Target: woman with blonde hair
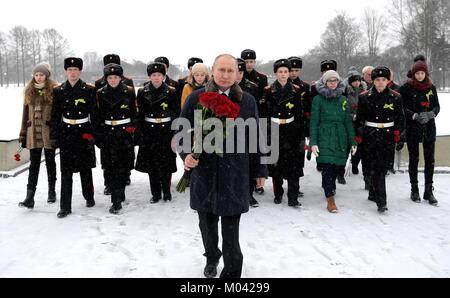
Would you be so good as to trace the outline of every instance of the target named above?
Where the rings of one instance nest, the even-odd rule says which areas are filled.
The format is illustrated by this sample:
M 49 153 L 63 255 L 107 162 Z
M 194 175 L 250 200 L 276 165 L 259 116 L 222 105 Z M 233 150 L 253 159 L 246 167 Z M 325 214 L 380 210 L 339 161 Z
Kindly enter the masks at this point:
M 208 69 L 205 64 L 201 63 L 196 63 L 192 68 L 182 92 L 181 103 L 181 108 L 183 108 L 187 98 L 192 92 L 198 89 L 203 88 L 210 79 L 210 75 Z
M 19 140 L 23 148 L 29 149 L 30 153 L 30 163 L 26 198 L 23 202 L 19 203 L 19 207 L 25 207 L 30 209 L 34 208 L 34 197 L 38 180 L 42 151 L 44 149 L 48 180 L 48 203 L 56 203 L 56 194 L 55 190 L 56 176 L 55 151 L 52 147 L 49 138 L 50 128 L 49 123 L 51 115 L 53 96 L 53 88 L 58 84 L 50 78 L 51 73 L 47 64 L 39 64 L 32 70 L 33 77 L 27 85 L 24 91 L 24 101 L 22 123 Z

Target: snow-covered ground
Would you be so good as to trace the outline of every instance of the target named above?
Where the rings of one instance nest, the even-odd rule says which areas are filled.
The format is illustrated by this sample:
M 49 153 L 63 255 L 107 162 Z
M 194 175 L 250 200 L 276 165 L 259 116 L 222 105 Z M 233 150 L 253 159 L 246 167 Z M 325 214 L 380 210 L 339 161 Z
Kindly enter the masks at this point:
M 297 209 L 288 208 L 285 197 L 282 205 L 273 205 L 271 180 L 267 183 L 265 196 L 256 196 L 261 206 L 242 216 L 240 238 L 244 259 L 243 277 L 450 277 L 450 175 L 435 175 L 436 196 L 441 204 L 439 208 L 424 203 L 416 204 L 409 201 L 409 182 L 406 173 L 387 176 L 388 206 L 390 211 L 384 215 L 377 214 L 375 205 L 367 200 L 361 176 L 349 176 L 347 186 L 338 185 L 337 203 L 340 213 L 332 214 L 327 213 L 320 183 L 320 174 L 314 170 L 315 162 L 308 162 L 301 183 L 305 198 L 300 200 L 304 207 Z M 189 208 L 189 195 L 175 193 L 174 188 L 182 173 L 181 163 L 173 179 L 172 190 L 175 199 L 170 203 L 149 204 L 150 194 L 147 175 L 132 171 L 132 185 L 127 188 L 127 200 L 121 214 L 116 216 L 108 213 L 109 197 L 103 195 L 103 180 L 100 168 L 94 169 L 95 196 L 97 205 L 88 210 L 81 195 L 79 176 L 75 174 L 73 194 L 73 214 L 65 219 L 58 219 L 56 215 L 59 205 L 59 179 L 57 205 L 46 204 L 46 170 L 42 164 L 35 209 L 31 211 L 19 208 L 16 203 L 24 199 L 27 180 L 27 172 L 15 178 L 0 179 L 0 277 L 201 277 L 205 261 L 196 212 Z M 420 175 L 420 185 L 423 192 L 423 175 Z M 224 267 L 221 260 L 219 271 Z

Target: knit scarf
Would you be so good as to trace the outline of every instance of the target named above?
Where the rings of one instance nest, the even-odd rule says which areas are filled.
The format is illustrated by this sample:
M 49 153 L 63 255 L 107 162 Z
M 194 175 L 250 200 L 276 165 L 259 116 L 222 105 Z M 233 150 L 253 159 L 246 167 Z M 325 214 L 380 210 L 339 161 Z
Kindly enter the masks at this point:
M 414 79 L 408 79 L 408 84 L 414 89 L 418 91 L 425 91 L 429 90 L 432 86 L 432 81 L 427 77 L 424 81 L 420 82 Z
M 43 89 L 45 86 L 45 82 L 43 83 L 39 83 L 41 84 L 35 83 L 34 82 L 34 87 L 37 89 Z

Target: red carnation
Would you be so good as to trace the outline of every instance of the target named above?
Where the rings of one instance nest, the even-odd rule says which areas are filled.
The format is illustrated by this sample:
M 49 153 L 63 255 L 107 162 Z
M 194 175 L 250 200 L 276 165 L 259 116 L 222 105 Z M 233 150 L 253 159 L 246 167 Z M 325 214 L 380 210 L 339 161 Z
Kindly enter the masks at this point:
M 84 133 L 82 136 L 83 139 L 90 141 L 93 139 L 93 135 L 89 133 Z
M 14 155 L 15 161 L 21 161 L 21 158 L 20 153 L 19 155 L 18 153 Z
M 358 136 L 354 136 L 356 137 L 354 139 L 357 144 L 361 144 L 363 140 L 362 137 Z
M 399 141 L 400 143 L 400 131 L 398 130 L 396 130 L 392 133 L 394 133 L 394 142 L 398 143 Z
M 199 103 L 206 109 L 210 110 L 218 117 L 230 118 L 235 119 L 239 116 L 240 110 L 240 106 L 232 101 L 226 96 L 215 92 L 206 92 L 201 94 L 199 98 Z
M 136 128 L 131 126 L 128 127 L 127 126 L 125 130 L 129 133 L 134 133 L 136 130 Z
M 430 104 L 429 102 L 421 102 L 421 106 L 424 107 L 429 108 Z

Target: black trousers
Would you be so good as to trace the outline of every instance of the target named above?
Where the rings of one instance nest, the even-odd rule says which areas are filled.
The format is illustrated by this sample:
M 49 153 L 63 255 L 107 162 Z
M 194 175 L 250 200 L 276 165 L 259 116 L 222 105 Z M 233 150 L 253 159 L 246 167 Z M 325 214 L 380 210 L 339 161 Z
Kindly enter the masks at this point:
M 428 142 L 423 144 L 424 157 L 425 165 L 425 185 L 429 184 L 433 184 L 433 180 L 435 163 L 435 142 Z M 409 168 L 410 184 L 418 184 L 418 174 L 419 152 L 419 144 L 421 143 L 408 141 L 407 144 L 409 155 Z
M 66 171 L 61 173 L 61 197 L 60 208 L 63 210 L 67 210 L 71 211 L 72 195 L 73 176 L 73 172 Z M 81 183 L 82 189 L 82 193 L 85 200 L 89 200 L 94 199 L 94 190 L 92 174 L 92 169 L 87 169 L 80 172 Z
M 358 168 L 356 167 L 358 167 L 360 162 L 361 162 L 361 151 L 359 150 L 362 150 L 361 145 L 358 145 L 357 152 L 351 157 L 352 167 Z
M 369 197 L 370 197 L 374 198 L 376 203 L 378 207 L 383 206 L 385 206 L 387 203 L 386 187 L 385 182 L 386 171 L 375 171 L 371 177 L 371 184 L 369 192 Z
M 39 148 L 35 149 L 30 149 L 30 163 L 27 189 L 36 190 L 40 169 L 41 160 L 42 152 L 43 148 Z M 55 153 L 55 149 L 44 149 L 45 161 L 47 171 L 48 183 L 49 190 L 54 191 L 56 182 L 56 172 Z
M 111 189 L 112 184 L 112 180 L 113 170 L 111 169 L 105 168 L 104 170 L 103 168 L 104 186 L 106 187 L 110 187 Z M 127 170 L 125 179 L 128 179 L 131 175 L 131 171 L 129 170 Z
M 287 196 L 289 201 L 297 201 L 300 188 L 299 183 L 299 181 L 300 177 L 291 177 L 287 179 L 288 187 L 288 192 Z M 283 185 L 284 180 L 283 178 L 278 176 L 274 176 L 273 178 L 272 176 L 274 194 L 276 198 L 282 198 L 283 194 L 284 194 Z
M 149 176 L 150 185 L 152 196 L 158 199 L 161 199 L 161 193 L 169 195 L 170 193 L 170 189 L 172 174 L 170 173 L 164 174 L 160 174 L 150 173 Z
M 339 166 L 331 164 L 321 164 L 322 166 L 322 188 L 324 189 L 325 197 L 329 198 L 334 196 L 336 192 L 336 179 L 341 166 Z
M 108 172 L 109 185 L 111 192 L 111 203 L 115 205 L 119 205 L 121 202 L 125 200 L 125 195 L 126 179 L 127 181 L 129 171 L 126 169 L 104 169 L 104 173 Z
M 221 217 L 222 240 L 222 246 L 224 262 L 224 268 L 220 275 L 221 278 L 240 278 L 242 273 L 243 257 L 240 247 L 239 240 L 239 233 L 240 215 L 228 217 L 224 216 Z M 219 239 L 218 234 L 218 226 L 219 216 L 211 213 L 198 212 L 199 218 L 199 225 L 205 250 L 204 256 L 207 258 L 207 264 L 215 264 L 220 260 L 222 253 L 218 246 Z

